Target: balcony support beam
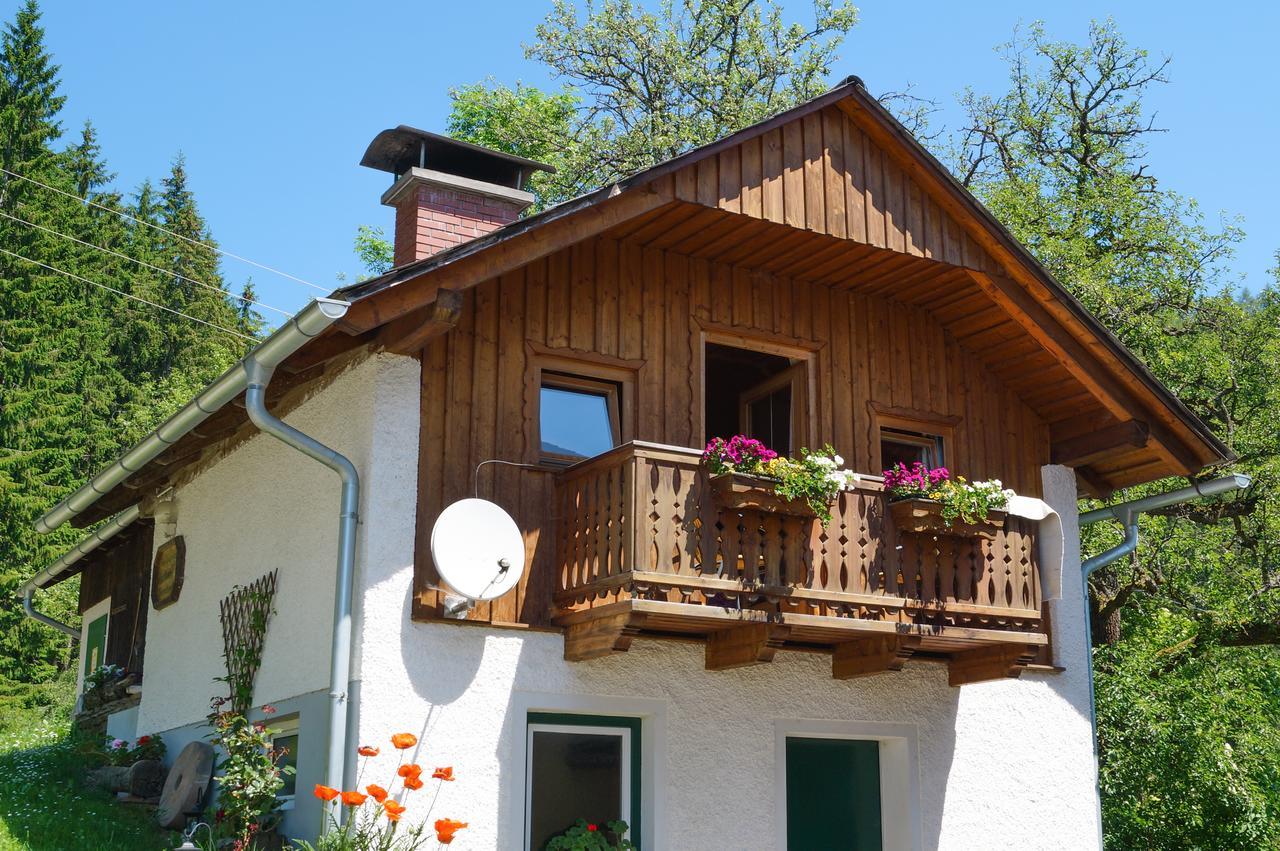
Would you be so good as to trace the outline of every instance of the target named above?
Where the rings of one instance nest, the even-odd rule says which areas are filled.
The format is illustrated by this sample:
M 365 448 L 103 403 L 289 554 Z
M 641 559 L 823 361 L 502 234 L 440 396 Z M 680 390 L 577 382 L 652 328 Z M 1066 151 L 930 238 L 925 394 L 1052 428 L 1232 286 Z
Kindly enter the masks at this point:
M 775 653 L 784 643 L 790 631 L 790 627 L 764 623 L 745 623 L 739 626 L 710 633 L 707 638 L 705 653 L 705 666 L 707 670 L 722 670 L 762 663 L 771 662 Z
M 1017 678 L 1025 668 L 1037 656 L 1037 646 L 1025 644 L 1003 644 L 995 646 L 964 651 L 953 655 L 949 660 L 949 685 L 954 687 L 982 681 L 1006 678 Z
M 565 628 L 564 657 L 566 661 L 585 661 L 628 650 L 635 635 L 639 632 L 642 616 L 637 617 L 630 612 L 623 612 L 570 625 Z
M 899 671 L 920 646 L 921 640 L 919 636 L 877 636 L 839 643 L 834 647 L 832 657 L 832 676 L 836 679 L 850 679 L 873 675 L 886 671 Z

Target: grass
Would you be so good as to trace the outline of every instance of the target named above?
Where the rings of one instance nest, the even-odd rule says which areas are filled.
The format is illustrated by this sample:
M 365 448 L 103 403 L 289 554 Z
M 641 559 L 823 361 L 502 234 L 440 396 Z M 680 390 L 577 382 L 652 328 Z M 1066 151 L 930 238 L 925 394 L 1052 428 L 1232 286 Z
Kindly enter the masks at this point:
M 178 835 L 157 828 L 151 810 L 118 804 L 109 793 L 84 786 L 86 760 L 71 738 L 69 716 L 75 680 L 37 686 L 0 682 L 0 851 L 154 851 L 176 847 Z

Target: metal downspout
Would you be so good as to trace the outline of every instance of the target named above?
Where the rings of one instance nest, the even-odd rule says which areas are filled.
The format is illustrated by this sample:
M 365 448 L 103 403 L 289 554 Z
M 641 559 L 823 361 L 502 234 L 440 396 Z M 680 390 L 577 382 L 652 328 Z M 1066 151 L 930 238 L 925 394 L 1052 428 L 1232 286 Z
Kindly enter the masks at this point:
M 17 593 L 23 597 L 23 610 L 28 617 L 78 639 L 81 631 L 37 611 L 34 607 L 34 593 L 67 571 L 81 559 L 118 534 L 138 519 L 140 515 L 140 505 L 136 504 L 113 516 L 87 535 L 59 558 L 38 572 L 20 586 Z
M 23 596 L 23 610 L 27 616 L 41 623 L 58 630 L 75 639 L 80 639 L 80 630 L 46 615 L 34 609 L 33 600 L 34 588 L 26 590 Z
M 349 685 L 353 626 L 352 605 L 359 498 L 359 475 L 354 465 L 346 457 L 279 419 L 267 410 L 265 392 L 274 368 L 260 363 L 251 356 L 244 365 L 249 378 L 245 393 L 246 410 L 252 422 L 261 430 L 338 473 L 341 481 L 337 566 L 330 668 L 330 705 L 326 784 L 334 788 L 343 788 L 348 712 L 347 690 Z
M 1136 551 L 1139 541 L 1138 517 L 1142 512 L 1165 507 L 1235 490 L 1245 490 L 1253 483 L 1247 475 L 1233 474 L 1173 491 L 1092 510 L 1080 515 L 1079 524 L 1083 526 L 1106 520 L 1115 520 L 1124 524 L 1125 534 L 1121 543 L 1082 561 L 1082 601 L 1084 612 L 1086 651 L 1089 657 L 1088 676 L 1091 728 L 1096 781 L 1100 783 L 1100 757 L 1097 728 L 1095 682 L 1092 654 L 1092 621 L 1089 600 L 1089 576 L 1098 569 Z M 1100 809 L 1098 813 L 1099 836 L 1101 836 L 1101 814 Z

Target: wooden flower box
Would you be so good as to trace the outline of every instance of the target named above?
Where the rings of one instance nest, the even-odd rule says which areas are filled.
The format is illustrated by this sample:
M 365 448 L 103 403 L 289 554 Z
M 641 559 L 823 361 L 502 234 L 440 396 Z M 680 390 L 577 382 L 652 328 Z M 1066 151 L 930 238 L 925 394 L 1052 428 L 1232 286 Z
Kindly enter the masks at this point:
M 985 521 L 973 524 L 958 521 L 948 525 L 942 515 L 941 503 L 934 500 L 914 498 L 894 501 L 889 504 L 890 514 L 899 533 L 915 534 L 993 540 L 1004 527 L 1007 512 L 1000 510 L 989 511 Z
M 776 481 L 765 477 L 731 472 L 710 476 L 711 490 L 717 502 L 727 508 L 750 509 L 786 515 L 811 518 L 817 515 L 805 499 L 787 499 L 776 494 Z

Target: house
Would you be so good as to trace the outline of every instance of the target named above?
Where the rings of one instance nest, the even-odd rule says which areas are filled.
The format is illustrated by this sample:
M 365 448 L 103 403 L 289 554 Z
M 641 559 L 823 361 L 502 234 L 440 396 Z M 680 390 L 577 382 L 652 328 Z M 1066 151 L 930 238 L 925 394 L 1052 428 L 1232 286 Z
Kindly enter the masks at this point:
M 236 588 L 270 575 L 275 595 L 253 701 L 286 722 L 298 770 L 287 830 L 307 836 L 321 823 L 312 783 L 354 784 L 353 747 L 404 730 L 422 737 L 421 761 L 455 767 L 437 810 L 469 822 L 464 847 L 535 848 L 578 816 L 626 818 L 642 849 L 853 847 L 862 848 L 1095 848 L 1101 845 L 1076 500 L 1223 462 L 1228 450 L 1027 253 L 852 77 L 823 96 L 617 184 L 522 219 L 534 163 L 403 126 L 377 135 L 362 163 L 393 175 L 382 203 L 396 207 L 395 269 L 313 303 L 153 434 L 41 519 L 41 529 L 116 521 L 35 579 L 29 590 L 81 572 L 84 646 L 145 673 L 136 705 L 110 722 L 178 744 L 198 738 L 223 669 L 220 606 Z M 831 444 L 863 478 L 837 498 L 830 522 L 733 506 L 714 493 L 699 454 L 709 437 L 753 433 L 783 452 Z M 448 600 L 430 556 L 433 525 L 446 505 L 476 495 L 501 505 L 522 530 L 526 565 L 514 591 L 467 608 Z M 895 459 L 943 464 L 972 479 L 999 478 L 1025 499 L 989 537 L 917 534 L 891 516 L 878 473 Z M 386 753 L 372 760 L 373 773 L 395 763 Z

